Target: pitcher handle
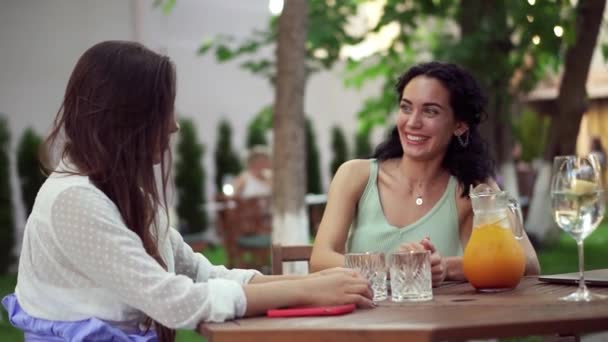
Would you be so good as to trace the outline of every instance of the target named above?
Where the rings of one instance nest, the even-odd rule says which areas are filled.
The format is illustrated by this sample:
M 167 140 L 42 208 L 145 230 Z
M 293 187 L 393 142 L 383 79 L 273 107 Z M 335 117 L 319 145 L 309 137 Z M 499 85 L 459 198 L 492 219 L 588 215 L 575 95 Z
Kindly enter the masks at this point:
M 520 204 L 515 198 L 509 196 L 508 201 L 508 206 L 510 210 L 516 218 L 515 227 L 513 227 L 514 236 L 517 240 L 521 240 L 524 238 L 523 217 Z

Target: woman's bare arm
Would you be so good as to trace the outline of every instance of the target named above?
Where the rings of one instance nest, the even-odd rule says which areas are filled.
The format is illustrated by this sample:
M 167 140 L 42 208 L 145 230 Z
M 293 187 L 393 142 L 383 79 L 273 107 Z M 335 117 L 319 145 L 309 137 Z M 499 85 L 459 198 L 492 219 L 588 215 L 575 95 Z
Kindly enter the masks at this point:
M 372 307 L 372 294 L 368 281 L 352 270 L 335 270 L 326 275 L 315 275 L 303 276 L 296 280 L 281 280 L 277 277 L 263 279 L 267 281 L 249 283 L 243 287 L 247 301 L 246 316 L 262 314 L 269 309 L 292 306 L 319 306 L 349 304 L 356 304 L 361 307 Z M 265 276 L 260 276 L 258 280 L 262 280 Z
M 326 207 L 316 236 L 310 263 L 311 272 L 334 267 L 340 267 L 344 265 L 344 249 L 350 226 L 355 216 L 358 202 L 365 188 L 369 177 L 370 160 L 352 160 L 342 164 L 336 173 L 331 183 Z
M 520 242 L 524 250 L 526 260 L 525 275 L 536 275 L 540 274 L 540 266 L 536 252 L 529 239 L 526 232 L 522 221 L 523 238 Z M 500 189 L 494 179 L 490 179 L 488 183 L 497 189 Z M 516 221 L 517 219 L 513 217 L 513 221 Z M 510 211 L 508 215 L 512 215 Z

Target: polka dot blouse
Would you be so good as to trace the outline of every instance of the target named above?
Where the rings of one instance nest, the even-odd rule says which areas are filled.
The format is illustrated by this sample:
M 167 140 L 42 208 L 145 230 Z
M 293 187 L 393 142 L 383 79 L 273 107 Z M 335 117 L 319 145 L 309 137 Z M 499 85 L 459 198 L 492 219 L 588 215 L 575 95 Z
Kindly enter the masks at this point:
M 200 321 L 218 322 L 244 315 L 246 308 L 246 299 L 242 287 L 258 272 L 249 270 L 229 270 L 222 266 L 214 266 L 203 256 L 192 251 L 175 229 L 166 227 L 166 219 L 159 213 L 159 249 L 168 269 L 164 269 L 147 254 L 139 237 L 126 226 L 115 204 L 86 177 L 53 172 L 39 192 L 32 213 L 27 221 L 19 265 L 18 282 L 15 293 L 22 307 L 29 315 L 49 320 L 74 321 L 95 317 L 106 321 L 125 330 L 137 329 L 146 315 L 171 328 L 195 328 Z M 70 169 L 63 163 L 59 168 Z

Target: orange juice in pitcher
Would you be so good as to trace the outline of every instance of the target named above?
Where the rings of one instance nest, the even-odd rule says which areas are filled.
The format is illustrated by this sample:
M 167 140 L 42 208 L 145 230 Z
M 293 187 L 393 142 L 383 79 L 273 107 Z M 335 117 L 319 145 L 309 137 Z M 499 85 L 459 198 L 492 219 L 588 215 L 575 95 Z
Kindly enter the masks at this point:
M 526 261 L 525 254 L 519 240 L 523 239 L 523 226 L 519 204 L 504 191 L 497 191 L 486 184 L 480 184 L 469 192 L 474 213 L 473 230 L 464 252 L 463 261 L 463 269 L 465 276 L 472 286 L 481 291 L 497 291 L 511 289 L 517 286 L 524 274 Z

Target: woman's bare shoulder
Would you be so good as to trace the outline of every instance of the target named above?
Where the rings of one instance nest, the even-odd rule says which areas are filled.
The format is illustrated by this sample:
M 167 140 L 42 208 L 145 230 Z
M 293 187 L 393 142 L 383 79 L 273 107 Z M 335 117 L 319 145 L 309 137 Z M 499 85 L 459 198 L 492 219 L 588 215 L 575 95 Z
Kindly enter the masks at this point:
M 346 187 L 357 191 L 367 183 L 370 173 L 371 160 L 367 159 L 354 159 L 344 162 L 339 168 L 334 176 L 332 183 L 336 184 L 340 184 L 341 187 Z
M 368 176 L 370 168 L 371 163 L 371 159 L 353 159 L 345 162 L 340 166 L 337 172 L 347 173 L 350 175 L 354 175 L 363 174 Z

